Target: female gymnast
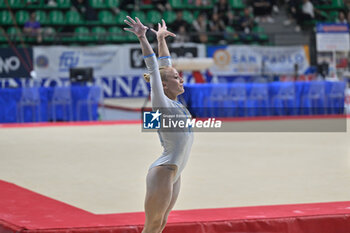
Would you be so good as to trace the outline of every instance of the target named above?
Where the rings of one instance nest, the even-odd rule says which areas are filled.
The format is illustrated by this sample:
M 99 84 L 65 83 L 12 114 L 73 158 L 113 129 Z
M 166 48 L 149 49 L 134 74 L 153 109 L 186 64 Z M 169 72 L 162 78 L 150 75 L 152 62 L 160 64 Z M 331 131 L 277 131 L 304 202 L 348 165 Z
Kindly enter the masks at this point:
M 171 132 L 161 128 L 158 132 L 161 143 L 164 149 L 162 154 L 151 166 L 148 172 L 146 180 L 145 214 L 146 216 L 144 228 L 142 233 L 161 233 L 165 227 L 168 216 L 174 205 L 178 196 L 180 188 L 180 175 L 187 162 L 193 141 L 193 134 L 190 128 L 182 131 Z M 165 39 L 168 36 L 174 36 L 176 35 L 168 31 L 164 20 L 162 20 L 162 25 L 158 24 L 158 31 L 151 29 L 156 35 L 158 41 L 159 59 L 159 66 L 155 54 L 146 37 L 146 32 L 148 28 L 142 24 L 138 18 L 133 19 L 127 15 L 127 20 L 123 21 L 131 27 L 123 29 L 133 33 L 138 37 L 149 75 L 145 75 L 145 79 L 150 79 L 151 89 L 151 101 L 153 110 L 160 109 L 165 109 L 171 113 L 181 115 L 190 118 L 190 114 L 184 106 L 180 102 L 176 101 L 178 95 L 184 93 L 183 83 L 183 79 L 176 70 L 171 65 L 170 54 Z

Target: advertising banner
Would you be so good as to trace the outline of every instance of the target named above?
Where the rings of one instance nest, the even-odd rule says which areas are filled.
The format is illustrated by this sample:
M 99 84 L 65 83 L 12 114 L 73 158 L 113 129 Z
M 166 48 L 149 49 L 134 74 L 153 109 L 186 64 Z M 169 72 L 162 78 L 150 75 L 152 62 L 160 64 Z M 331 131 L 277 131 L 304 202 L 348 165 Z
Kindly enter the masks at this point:
M 137 44 L 129 45 L 125 45 L 123 46 L 126 51 L 124 58 L 126 62 L 126 68 L 127 74 L 136 75 L 140 75 L 147 71 L 144 62 L 141 47 Z M 205 45 L 201 44 L 188 43 L 184 44 L 169 44 L 169 50 L 171 54 L 172 59 L 177 59 L 178 57 L 187 58 L 195 58 L 200 57 L 204 58 L 206 56 L 205 51 Z M 153 49 L 156 51 L 156 48 Z
M 33 56 L 32 49 L 28 48 L 13 48 L 15 49 L 7 48 L 1 48 L 0 51 L 0 77 L 5 78 L 3 77 L 10 78 L 8 77 L 15 78 L 21 78 L 30 77 L 30 73 L 32 70 L 32 62 Z
M 145 72 L 147 72 L 143 59 L 142 50 L 138 44 L 124 44 L 123 46 L 111 45 L 103 46 L 81 47 L 55 46 L 42 46 L 34 47 L 34 67 L 38 78 L 48 78 L 69 77 L 69 68 L 78 67 L 92 67 L 94 70 L 95 79 L 103 76 L 122 75 L 141 75 Z M 184 57 L 188 58 L 197 57 L 205 57 L 205 46 L 200 44 L 185 43 L 187 44 L 171 44 L 170 49 L 172 58 Z
M 100 86 L 104 94 L 104 97 L 109 98 L 132 97 L 147 97 L 149 93 L 149 83 L 146 83 L 142 76 L 117 76 L 105 76 L 95 79 L 94 85 Z M 13 88 L 24 87 L 41 86 L 45 87 L 62 86 L 67 86 L 71 85 L 69 79 L 70 78 L 42 78 L 37 80 L 33 79 L 2 78 L 0 81 L 0 88 Z
M 207 57 L 213 57 L 215 65 L 210 70 L 213 75 L 263 75 L 286 74 L 293 74 L 297 68 L 299 74 L 304 73 L 310 64 L 308 47 L 306 46 L 271 47 L 255 46 L 207 46 Z
M 122 46 L 107 45 L 105 46 L 77 47 L 61 46 L 40 46 L 34 47 L 34 68 L 38 78 L 46 78 L 69 77 L 69 69 L 77 67 L 93 67 L 94 77 L 103 76 L 114 75 L 118 73 L 123 73 L 124 65 L 124 60 L 122 54 Z
M 317 51 L 348 51 L 350 50 L 349 29 L 349 25 L 347 24 L 317 24 L 317 32 L 316 37 L 317 47 Z

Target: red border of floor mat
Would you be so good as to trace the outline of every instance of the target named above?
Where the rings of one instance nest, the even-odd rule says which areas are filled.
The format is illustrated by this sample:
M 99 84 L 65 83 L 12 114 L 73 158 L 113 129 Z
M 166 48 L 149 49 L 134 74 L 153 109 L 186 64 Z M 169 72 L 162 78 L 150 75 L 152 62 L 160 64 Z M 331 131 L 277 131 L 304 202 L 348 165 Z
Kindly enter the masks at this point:
M 350 228 L 350 202 L 332 202 L 328 203 L 320 203 L 264 206 L 208 209 L 173 211 L 169 217 L 168 224 L 164 233 L 173 233 L 177 232 L 186 233 L 206 232 L 210 233 L 267 232 L 304 233 L 348 233 Z M 65 233 L 141 233 L 145 213 L 101 214 L 97 215 L 47 197 L 16 185 L 0 180 L 0 233 L 7 233 L 13 232 L 48 233 L 52 232 Z

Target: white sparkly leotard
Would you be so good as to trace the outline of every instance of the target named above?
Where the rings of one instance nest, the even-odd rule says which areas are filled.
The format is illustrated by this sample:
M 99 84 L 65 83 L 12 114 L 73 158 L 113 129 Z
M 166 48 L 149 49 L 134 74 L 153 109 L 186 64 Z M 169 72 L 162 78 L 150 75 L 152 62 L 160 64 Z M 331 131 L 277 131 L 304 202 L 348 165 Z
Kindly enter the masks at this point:
M 177 172 L 175 176 L 174 183 L 179 178 L 188 160 L 193 141 L 193 133 L 190 127 L 182 131 L 171 132 L 165 129 L 159 129 L 158 132 L 162 147 L 164 148 L 162 155 L 150 166 L 150 169 L 157 166 L 168 164 L 177 166 Z M 159 65 L 158 64 L 155 54 L 144 57 L 147 68 L 151 78 L 150 82 L 151 86 L 151 101 L 153 110 L 155 111 L 159 108 L 167 110 L 167 114 L 181 115 L 187 118 L 191 118 L 191 116 L 187 109 L 179 102 L 170 99 L 165 95 L 159 71 L 159 66 L 164 66 L 171 66 L 171 62 L 170 57 L 159 57 Z

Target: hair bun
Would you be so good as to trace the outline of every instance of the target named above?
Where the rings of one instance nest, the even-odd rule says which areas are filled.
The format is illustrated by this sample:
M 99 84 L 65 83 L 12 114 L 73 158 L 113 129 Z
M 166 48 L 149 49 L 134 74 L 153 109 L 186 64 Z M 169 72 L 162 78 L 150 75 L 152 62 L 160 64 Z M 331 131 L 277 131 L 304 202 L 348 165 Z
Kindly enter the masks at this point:
M 150 74 L 146 73 L 144 73 L 143 76 L 146 82 L 150 82 Z

